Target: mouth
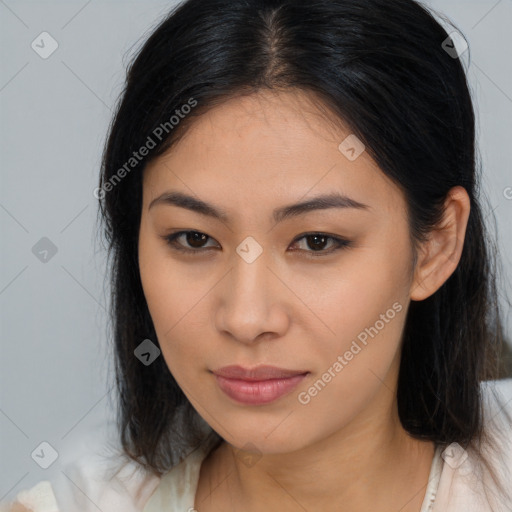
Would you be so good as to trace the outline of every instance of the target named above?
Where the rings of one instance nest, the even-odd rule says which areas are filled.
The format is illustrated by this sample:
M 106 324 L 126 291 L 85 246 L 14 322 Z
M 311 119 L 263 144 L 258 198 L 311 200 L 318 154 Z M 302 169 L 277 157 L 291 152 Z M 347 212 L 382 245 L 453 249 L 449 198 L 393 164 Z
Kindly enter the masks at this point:
M 292 391 L 310 372 L 305 370 L 293 370 L 280 368 L 272 366 L 260 366 L 253 369 L 248 369 L 238 366 L 228 366 L 213 371 L 217 383 L 220 389 L 229 397 L 238 403 L 250 405 L 255 405 L 271 403 Z

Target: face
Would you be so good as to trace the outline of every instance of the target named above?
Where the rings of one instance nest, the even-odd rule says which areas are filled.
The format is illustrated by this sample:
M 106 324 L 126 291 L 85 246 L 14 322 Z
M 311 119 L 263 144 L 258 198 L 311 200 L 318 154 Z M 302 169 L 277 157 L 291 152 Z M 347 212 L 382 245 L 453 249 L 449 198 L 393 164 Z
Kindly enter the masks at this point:
M 304 92 L 270 93 L 266 92 L 231 100 L 196 119 L 186 134 L 169 152 L 150 162 L 143 173 L 143 204 L 139 236 L 139 266 L 144 291 L 164 359 L 175 379 L 197 412 L 228 442 L 239 448 L 251 443 L 263 453 L 290 452 L 319 442 L 342 430 L 348 432 L 376 417 L 387 416 L 394 402 L 402 332 L 410 297 L 413 268 L 405 201 L 401 192 L 380 170 L 365 150 L 358 156 L 350 150 L 349 131 L 326 117 Z M 269 379 L 272 375 L 254 376 L 256 381 L 217 378 L 215 371 L 232 364 L 248 369 L 269 365 L 297 373 L 295 377 Z M 197 203 L 165 199 L 171 193 L 186 195 L 210 205 L 210 209 L 197 208 Z M 308 202 L 329 194 L 332 200 L 286 210 L 287 206 Z M 334 195 L 347 196 L 343 204 L 336 203 Z

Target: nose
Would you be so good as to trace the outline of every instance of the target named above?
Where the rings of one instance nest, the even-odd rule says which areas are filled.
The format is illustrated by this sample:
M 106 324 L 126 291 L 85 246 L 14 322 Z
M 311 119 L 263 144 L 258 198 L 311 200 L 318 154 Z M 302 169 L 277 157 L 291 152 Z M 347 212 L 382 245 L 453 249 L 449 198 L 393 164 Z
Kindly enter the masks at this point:
M 215 316 L 217 329 L 224 335 L 228 334 L 237 341 L 247 344 L 252 344 L 263 339 L 276 338 L 284 335 L 289 325 L 289 310 L 287 306 L 287 295 L 291 293 L 279 278 L 276 271 L 271 267 L 270 262 L 264 251 L 257 259 L 249 263 L 237 254 L 234 256 L 232 269 L 223 281 L 223 286 L 218 288 L 219 298 L 217 310 Z

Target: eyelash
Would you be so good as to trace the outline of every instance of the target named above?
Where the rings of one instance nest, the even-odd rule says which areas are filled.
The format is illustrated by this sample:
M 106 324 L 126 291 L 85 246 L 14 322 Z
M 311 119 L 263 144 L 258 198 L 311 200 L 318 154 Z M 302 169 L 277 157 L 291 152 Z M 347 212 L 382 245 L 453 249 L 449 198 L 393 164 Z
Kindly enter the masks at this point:
M 318 236 L 333 240 L 336 245 L 332 248 L 328 250 L 313 251 L 297 249 L 308 254 L 307 258 L 317 258 L 331 254 L 341 249 L 352 247 L 353 242 L 348 240 L 333 236 L 331 236 L 321 232 L 309 232 L 311 233 L 306 233 L 295 239 L 293 243 L 295 243 L 309 236 Z M 197 249 L 189 249 L 177 243 L 176 239 L 180 236 L 185 234 L 196 233 L 207 236 L 208 239 L 213 239 L 204 233 L 192 230 L 180 231 L 163 237 L 171 248 L 180 252 L 192 254 L 196 256 L 208 249 L 199 248 Z

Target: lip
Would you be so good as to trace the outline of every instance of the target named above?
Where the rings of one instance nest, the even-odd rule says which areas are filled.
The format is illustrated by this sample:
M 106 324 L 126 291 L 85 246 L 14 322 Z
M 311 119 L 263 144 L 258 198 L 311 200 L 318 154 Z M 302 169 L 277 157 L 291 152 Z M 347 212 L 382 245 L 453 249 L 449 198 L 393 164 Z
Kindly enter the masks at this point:
M 260 381 L 272 379 L 280 379 L 287 378 L 308 373 L 308 370 L 290 370 L 268 365 L 261 365 L 252 369 L 247 369 L 237 365 L 232 365 L 223 367 L 217 370 L 213 370 L 213 373 L 222 377 L 232 379 L 236 379 L 248 381 Z
M 263 365 L 252 369 L 246 369 L 240 366 L 228 366 L 212 371 L 220 388 L 227 396 L 239 403 L 254 405 L 269 403 L 274 401 L 288 393 L 298 385 L 306 376 L 309 372 L 305 370 L 290 370 L 267 365 Z

